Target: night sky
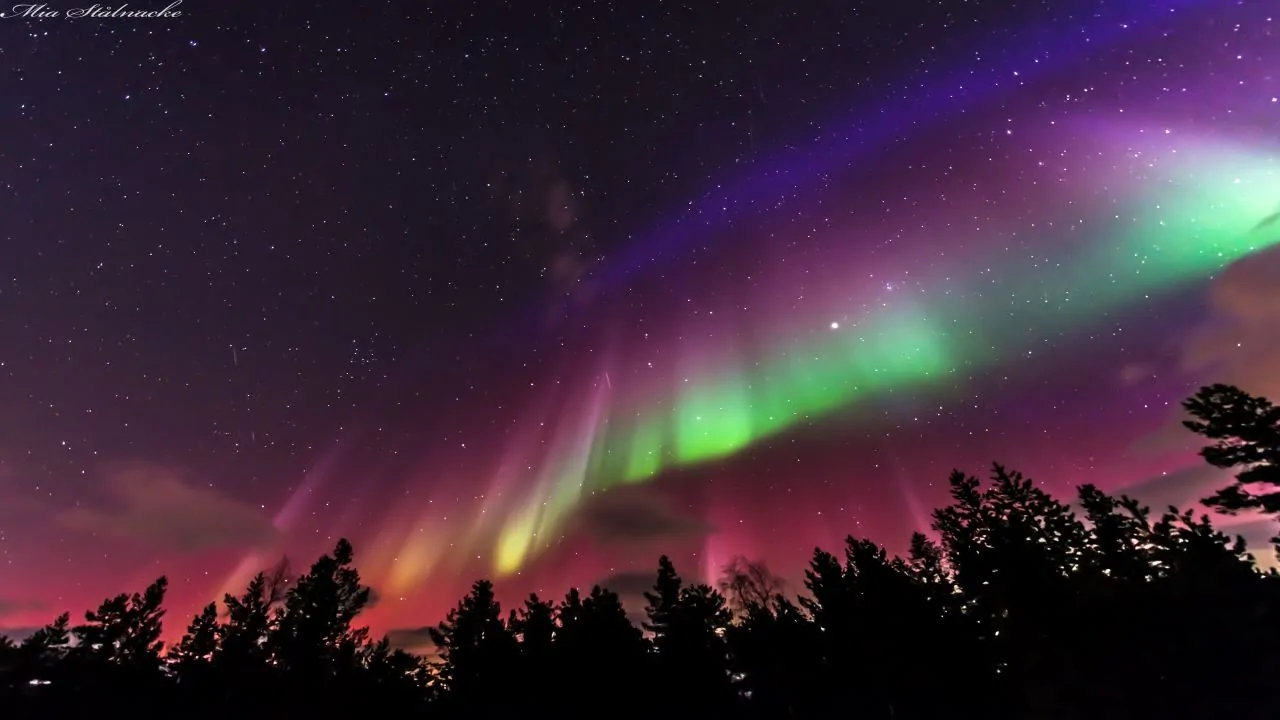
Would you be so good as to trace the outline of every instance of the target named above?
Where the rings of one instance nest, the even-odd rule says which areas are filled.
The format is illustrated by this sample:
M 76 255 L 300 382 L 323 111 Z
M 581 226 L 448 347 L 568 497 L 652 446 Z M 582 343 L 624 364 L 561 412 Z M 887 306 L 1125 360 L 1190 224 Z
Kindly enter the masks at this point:
M 480 576 L 493 576 L 504 599 L 608 579 L 624 595 L 649 582 L 658 554 L 669 553 L 687 578 L 709 579 L 736 554 L 762 559 L 794 584 L 815 544 L 833 548 L 850 532 L 900 548 L 944 498 L 947 472 L 1004 461 L 1061 493 L 1084 481 L 1135 493 L 1155 506 L 1191 502 L 1218 480 L 1194 458 L 1195 440 L 1177 427 L 1177 401 L 1208 380 L 1280 396 L 1280 45 L 1271 0 L 771 2 L 186 2 L 178 18 L 0 18 L 0 626 L 18 631 L 169 574 L 173 632 L 200 606 L 287 554 L 299 569 L 346 535 L 378 600 L 367 620 L 409 644 Z M 1246 519 L 1236 528 L 1257 539 L 1272 531 Z

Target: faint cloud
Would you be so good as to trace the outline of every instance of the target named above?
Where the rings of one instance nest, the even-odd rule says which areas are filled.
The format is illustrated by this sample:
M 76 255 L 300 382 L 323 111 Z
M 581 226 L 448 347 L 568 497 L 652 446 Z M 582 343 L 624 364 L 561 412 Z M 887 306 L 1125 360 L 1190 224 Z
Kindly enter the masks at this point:
M 1152 508 L 1155 514 L 1163 513 L 1170 506 L 1186 509 L 1199 506 L 1201 499 L 1210 495 L 1230 479 L 1230 473 L 1202 462 L 1170 472 L 1155 476 L 1123 488 L 1121 492 Z
M 424 656 L 433 656 L 438 654 L 433 640 L 429 631 L 435 626 L 423 626 L 414 628 L 398 628 L 389 630 L 386 634 L 391 647 Z
M 1179 342 L 1178 372 L 1193 386 L 1222 383 L 1234 385 L 1252 394 L 1280 398 L 1280 298 L 1280 244 L 1243 258 L 1230 265 L 1211 284 L 1207 292 L 1208 318 L 1191 329 Z M 1148 454 L 1183 451 L 1196 447 L 1198 440 L 1181 425 L 1186 416 L 1180 408 L 1155 431 L 1139 439 L 1133 446 L 1134 451 Z M 1280 229 L 1274 222 L 1263 221 L 1252 232 L 1258 236 L 1253 244 L 1263 247 L 1275 241 Z M 1127 368 L 1128 376 L 1132 377 L 1135 371 Z
M 559 233 L 567 232 L 574 226 L 578 219 L 578 205 L 573 191 L 567 180 L 562 177 L 556 177 L 550 182 L 547 193 L 545 217 L 546 221 L 552 230 Z
M 657 572 L 656 567 L 652 572 L 638 571 L 622 571 L 614 573 L 600 580 L 597 584 L 621 596 L 632 597 L 642 596 L 646 592 L 651 591 L 656 581 Z
M 1140 437 L 1131 444 L 1129 449 L 1136 454 L 1142 456 L 1159 456 L 1190 451 L 1196 447 L 1197 438 L 1181 424 L 1185 418 L 1180 409 L 1158 425 L 1155 430 Z M 1190 389 L 1187 394 L 1191 394 Z
M 12 598 L 0 597 L 0 617 L 21 613 L 42 611 L 47 609 L 47 604 L 41 601 Z
M 0 637 L 6 637 L 15 642 L 22 642 L 39 630 L 39 627 L 24 626 L 8 627 L 0 626 Z
M 1280 567 L 1280 561 L 1277 557 L 1276 548 L 1272 541 L 1280 530 L 1276 521 L 1270 518 L 1264 518 L 1239 525 L 1223 528 L 1223 532 L 1233 536 L 1243 537 L 1250 552 L 1254 557 L 1259 567 L 1269 569 Z
M 498 162 L 495 177 L 487 184 L 496 199 L 504 200 L 511 218 L 522 231 L 511 236 L 513 254 L 532 260 L 556 299 L 548 310 L 547 320 L 550 325 L 560 322 L 568 310 L 582 307 L 593 300 L 598 291 L 597 283 L 590 276 L 598 257 L 595 240 L 587 230 L 584 220 L 584 196 L 555 152 L 537 142 L 539 147 L 531 151 L 527 149 Z
M 262 547 L 276 540 L 277 532 L 271 521 L 256 508 L 224 495 L 211 488 L 191 485 L 172 469 L 143 463 L 136 463 L 113 467 L 105 473 L 104 487 L 110 501 L 106 508 L 80 507 L 58 513 L 57 520 L 62 526 L 77 531 L 169 547 L 189 552 L 232 547 Z
M 653 571 L 622 571 L 614 573 L 600 580 L 596 584 L 618 595 L 627 616 L 634 625 L 641 626 L 647 621 L 646 607 L 648 602 L 644 594 L 652 591 L 657 578 L 657 567 L 656 562 Z
M 0 516 L 20 516 L 38 513 L 44 509 L 41 503 L 28 492 L 21 490 L 18 481 L 18 476 L 12 467 L 0 459 Z
M 704 536 L 715 532 L 715 528 L 701 519 L 674 509 L 656 495 L 650 486 L 629 486 L 608 490 L 594 497 L 581 508 L 576 519 L 577 527 L 602 544 L 637 542 Z
M 1214 281 L 1209 290 L 1210 320 L 1191 335 L 1183 348 L 1181 370 L 1197 377 L 1212 375 L 1214 381 L 1236 385 L 1255 395 L 1280 396 L 1280 337 L 1280 245 L 1251 255 L 1232 264 Z
M 0 517 L 7 517 L 22 516 L 45 511 L 46 506 L 34 498 L 16 493 L 9 493 L 0 488 Z
M 1156 369 L 1154 365 L 1147 363 L 1131 363 L 1126 365 L 1121 369 L 1120 378 L 1121 383 L 1126 386 L 1132 386 L 1153 378 L 1156 373 Z

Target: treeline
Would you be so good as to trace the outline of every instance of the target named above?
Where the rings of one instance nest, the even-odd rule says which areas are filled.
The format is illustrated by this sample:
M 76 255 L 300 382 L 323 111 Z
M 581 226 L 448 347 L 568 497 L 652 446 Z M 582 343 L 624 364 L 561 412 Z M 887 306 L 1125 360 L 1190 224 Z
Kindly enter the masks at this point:
M 892 557 L 871 541 L 849 538 L 840 554 L 815 551 L 800 594 L 791 597 L 763 567 L 740 563 L 730 568 L 719 588 L 683 582 L 667 558 L 660 559 L 641 628 L 631 623 L 617 595 L 599 586 L 552 603 L 534 596 L 507 613 L 498 605 L 490 582 L 481 580 L 431 634 L 440 656 L 428 661 L 374 640 L 354 623 L 370 600 L 345 539 L 295 580 L 281 569 L 256 576 L 243 594 L 204 608 L 175 647 L 161 647 L 165 579 L 138 593 L 108 599 L 73 627 L 67 614 L 20 643 L 0 642 L 0 717 L 160 716 L 203 717 L 278 717 L 283 713 L 389 712 L 451 718 L 623 716 L 797 718 L 989 718 L 1280 717 L 1274 678 L 1280 666 L 1280 575 L 1259 571 L 1242 542 L 1213 529 L 1208 518 L 1172 509 L 1156 518 L 1136 501 L 1083 485 L 1071 507 L 1018 474 L 996 466 L 988 483 L 958 472 L 950 477 L 952 503 L 934 513 L 935 541 L 917 533 L 906 557 Z M 1280 467 L 1280 410 L 1228 386 L 1212 386 L 1184 404 L 1196 419 L 1187 426 L 1215 442 L 1202 453 L 1213 465 L 1240 470 L 1236 483 L 1210 500 L 1223 511 L 1275 511 Z

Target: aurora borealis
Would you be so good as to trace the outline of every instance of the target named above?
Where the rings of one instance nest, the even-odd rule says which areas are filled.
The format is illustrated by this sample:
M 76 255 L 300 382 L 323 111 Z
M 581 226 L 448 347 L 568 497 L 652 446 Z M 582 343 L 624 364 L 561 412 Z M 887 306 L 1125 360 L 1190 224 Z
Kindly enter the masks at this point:
M 169 572 L 179 615 L 287 554 L 300 562 L 347 535 L 380 599 L 369 620 L 409 644 L 480 575 L 494 576 L 504 597 L 608 579 L 624 594 L 635 591 L 663 552 L 689 575 L 711 575 L 734 554 L 760 558 L 793 579 L 812 548 L 862 533 L 897 549 L 939 501 L 948 470 L 1004 461 L 1062 492 L 1083 481 L 1135 492 L 1152 504 L 1193 501 L 1213 479 L 1196 465 L 1193 440 L 1168 431 L 1178 399 L 1214 379 L 1274 394 L 1280 236 L 1280 52 L 1267 2 L 1078 3 L 1003 11 L 943 3 L 902 11 L 864 9 L 829 17 L 815 11 L 609 8 L 492 18 L 434 15 L 401 28 L 383 11 L 300 29 L 272 17 L 230 39 L 248 19 L 191 15 L 144 44 L 127 33 L 61 25 L 3 47 L 23 60 L 9 81 L 5 134 L 38 149 L 0 155 L 6 179 L 0 439 L 0 626 L 26 627 Z M 152 81 L 118 70 L 110 99 L 82 94 L 117 45 L 122 57 L 157 58 Z M 198 98 L 183 94 L 182 77 L 222 78 Z M 417 27 L 433 43 L 394 53 Z
M 877 392 L 958 388 L 960 378 L 1010 358 L 1032 354 L 1050 338 L 1070 337 L 1091 319 L 1221 269 L 1227 263 L 1280 241 L 1280 234 L 1258 229 L 1251 218 L 1266 217 L 1271 199 L 1280 195 L 1280 180 L 1269 163 L 1258 164 L 1232 148 L 1208 144 L 1177 147 L 1168 141 L 1145 153 L 1151 170 L 1145 180 L 1168 188 L 1155 196 L 1126 197 L 1120 188 L 1111 208 L 1134 214 L 1062 221 L 1071 233 L 1098 224 L 1114 244 L 1055 261 L 1031 257 L 1031 263 L 1002 263 L 966 279 L 963 266 L 908 288 L 859 279 L 877 292 L 874 299 L 819 301 L 797 325 L 807 331 L 785 333 L 759 341 L 763 352 L 749 353 L 721 345 L 684 351 L 674 340 L 677 373 L 611 412 L 612 386 L 591 392 L 580 422 L 572 427 L 571 441 L 555 454 L 524 508 L 502 527 L 494 568 L 501 573 L 519 569 L 540 538 L 555 537 L 561 520 L 584 493 L 647 480 L 668 469 L 728 457 L 791 427 L 859 403 L 874 402 Z M 622 369 L 607 360 L 595 375 L 643 376 L 643 371 Z M 837 273 L 813 281 L 818 288 L 842 287 Z M 1208 175 L 1193 191 L 1187 181 L 1197 171 Z M 745 329 L 730 327 L 719 334 L 733 339 Z M 1112 269 L 1100 284 L 1094 276 L 1100 267 Z M 853 259 L 832 261 L 834 268 L 854 266 Z M 986 302 L 986 294 L 998 294 L 995 304 Z M 1088 202 L 1062 198 L 1068 206 Z

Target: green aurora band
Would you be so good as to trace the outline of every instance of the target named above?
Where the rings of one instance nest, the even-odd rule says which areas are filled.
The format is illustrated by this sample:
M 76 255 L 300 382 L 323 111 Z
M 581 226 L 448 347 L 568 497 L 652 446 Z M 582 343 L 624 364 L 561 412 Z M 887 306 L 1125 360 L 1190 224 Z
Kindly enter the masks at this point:
M 500 528 L 494 569 L 499 575 L 515 572 L 553 540 L 582 498 L 621 485 L 646 481 L 672 469 L 731 456 L 759 441 L 891 390 L 933 387 L 945 393 L 974 373 L 1043 347 L 1046 341 L 1091 328 L 1098 320 L 1155 294 L 1168 293 L 1211 276 L 1229 263 L 1280 241 L 1276 226 L 1258 227 L 1258 221 L 1275 213 L 1280 194 L 1275 155 L 1203 143 L 1186 152 L 1169 152 L 1160 164 L 1129 181 L 1143 187 L 1122 200 L 1100 188 L 1095 209 L 1025 231 L 1045 257 L 1061 254 L 1060 260 L 1031 263 L 1002 248 L 991 251 L 990 272 L 895 303 L 836 331 L 825 320 L 806 319 L 815 330 L 776 346 L 760 358 L 730 362 L 679 382 L 670 396 L 639 408 L 613 408 L 603 396 L 539 476 L 525 505 Z M 1056 211 L 1081 213 L 1078 206 L 1066 202 Z

